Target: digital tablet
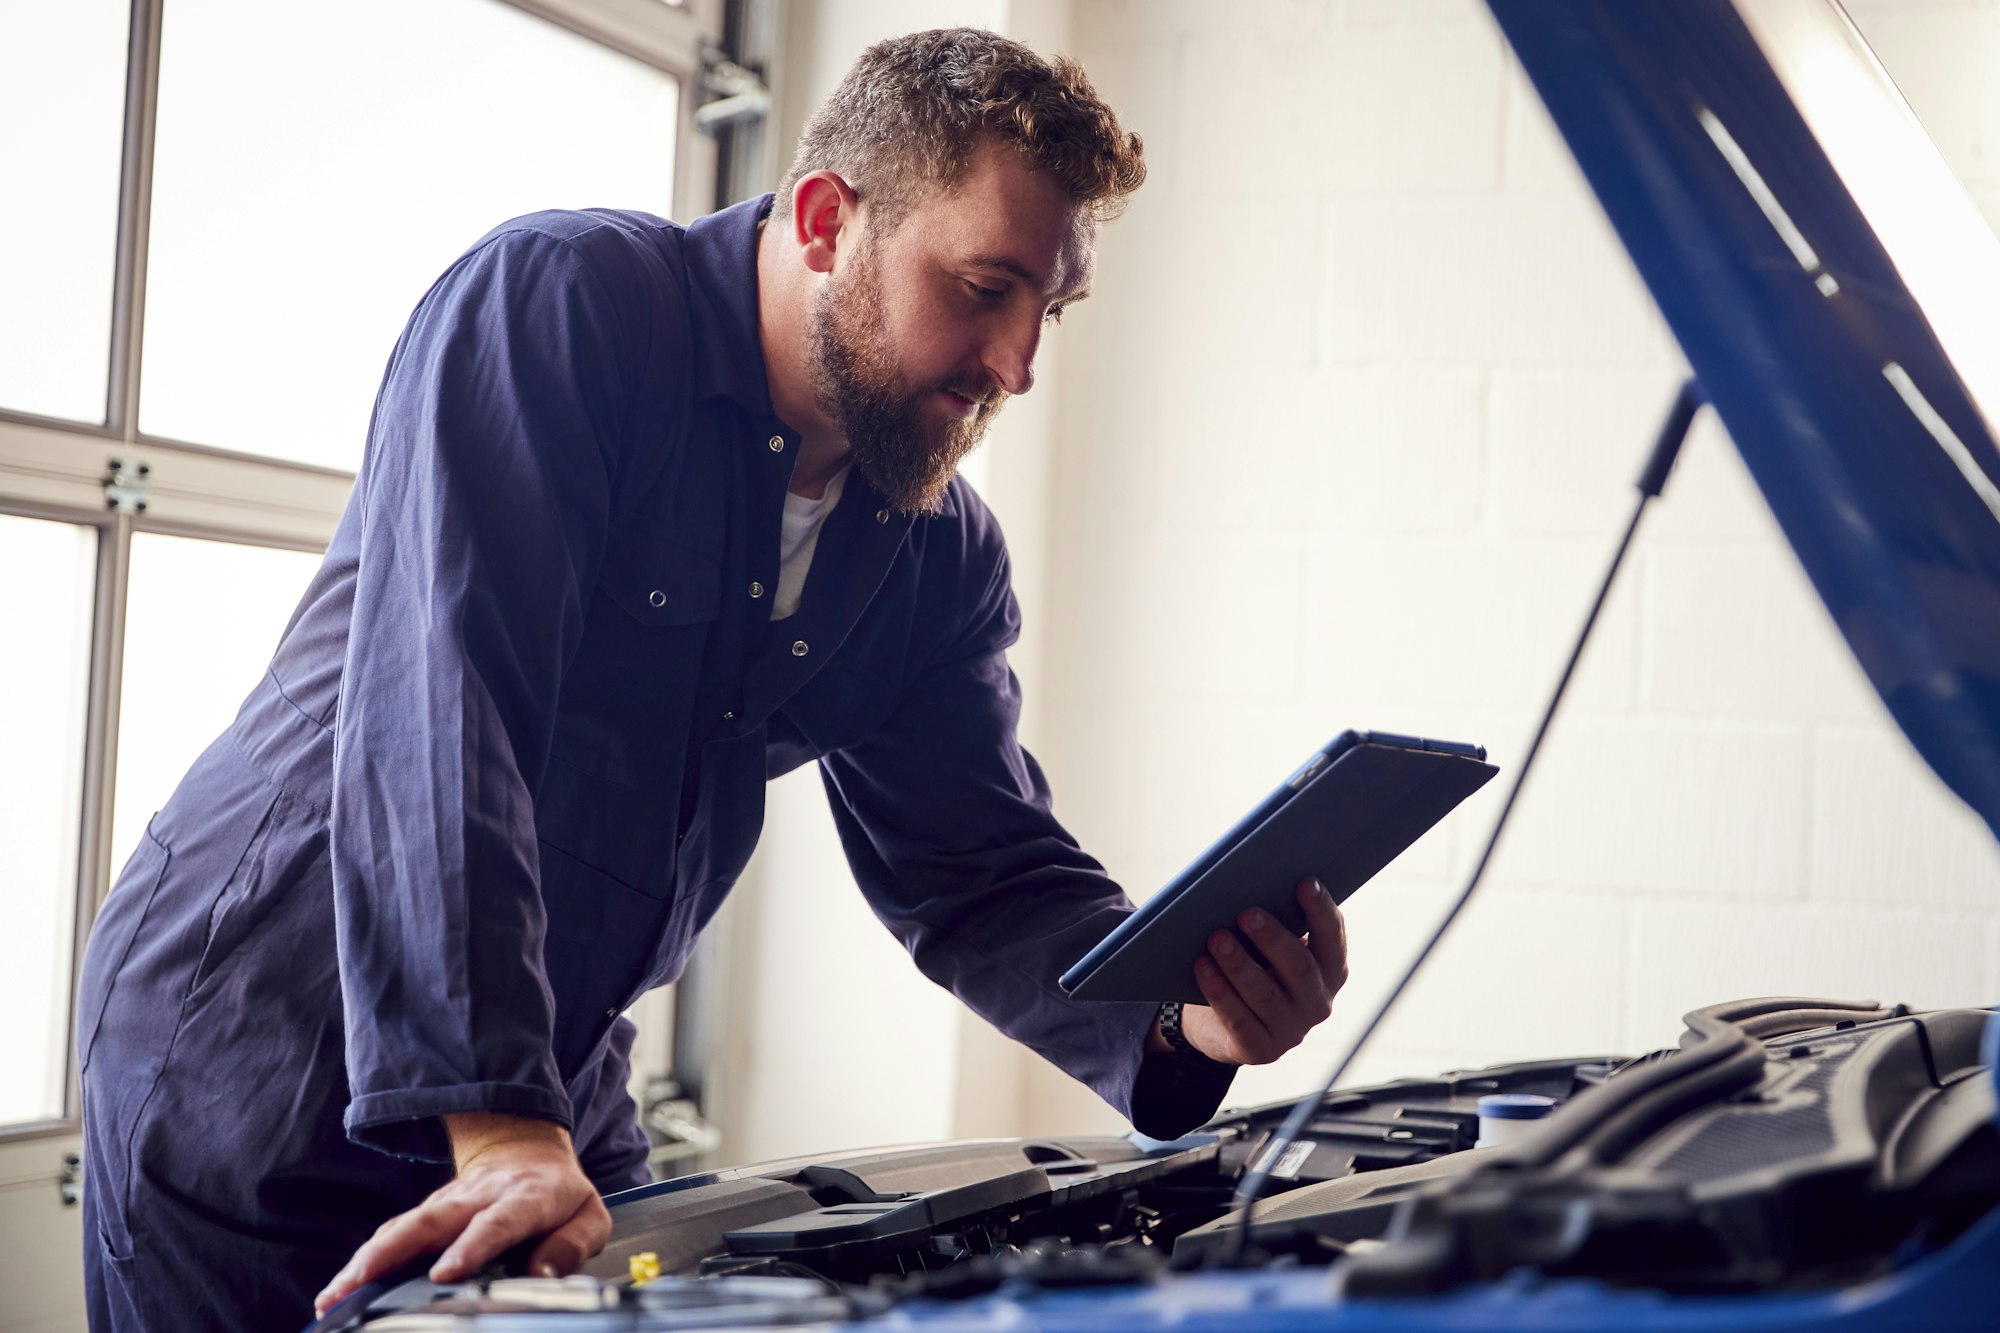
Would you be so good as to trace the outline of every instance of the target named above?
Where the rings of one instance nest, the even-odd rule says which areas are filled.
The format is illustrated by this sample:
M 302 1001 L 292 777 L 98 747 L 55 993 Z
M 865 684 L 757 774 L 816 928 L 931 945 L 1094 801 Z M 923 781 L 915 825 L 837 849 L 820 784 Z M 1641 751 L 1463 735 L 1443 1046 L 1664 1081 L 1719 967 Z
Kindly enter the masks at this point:
M 1060 978 L 1062 989 L 1081 1000 L 1204 1002 L 1192 969 L 1212 934 L 1252 907 L 1261 908 L 1296 934 L 1306 930 L 1295 887 L 1307 876 L 1317 876 L 1337 903 L 1348 897 L 1497 772 L 1480 746 L 1372 732 L 1347 731 L 1317 753 L 1148 903 L 1131 915 Z

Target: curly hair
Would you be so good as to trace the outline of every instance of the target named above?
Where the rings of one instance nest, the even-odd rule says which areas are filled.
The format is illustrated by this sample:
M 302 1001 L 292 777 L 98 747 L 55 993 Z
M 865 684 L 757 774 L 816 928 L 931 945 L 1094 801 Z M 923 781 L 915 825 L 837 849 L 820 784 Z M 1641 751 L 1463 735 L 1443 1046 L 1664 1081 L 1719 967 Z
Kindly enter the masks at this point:
M 791 166 L 776 192 L 781 209 L 801 176 L 822 169 L 840 173 L 885 231 L 893 229 L 926 189 L 951 189 L 983 142 L 1009 143 L 1036 167 L 1052 174 L 1094 221 L 1113 218 L 1146 177 L 1141 137 L 1122 129 L 1114 112 L 1096 93 L 1078 62 L 1062 56 L 1047 61 L 1022 44 L 981 29 L 948 27 L 890 39 L 869 47 L 807 123 Z

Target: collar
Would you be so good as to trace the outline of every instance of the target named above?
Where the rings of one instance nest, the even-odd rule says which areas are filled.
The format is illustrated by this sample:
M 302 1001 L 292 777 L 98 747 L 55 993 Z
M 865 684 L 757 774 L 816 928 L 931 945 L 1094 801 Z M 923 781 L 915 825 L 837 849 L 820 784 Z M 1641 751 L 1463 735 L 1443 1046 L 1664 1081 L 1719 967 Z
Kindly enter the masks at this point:
M 773 195 L 764 194 L 695 220 L 686 230 L 684 243 L 694 323 L 708 335 L 696 337 L 693 390 L 697 399 L 726 395 L 757 421 L 774 417 L 758 327 L 757 251 L 761 222 L 771 209 Z

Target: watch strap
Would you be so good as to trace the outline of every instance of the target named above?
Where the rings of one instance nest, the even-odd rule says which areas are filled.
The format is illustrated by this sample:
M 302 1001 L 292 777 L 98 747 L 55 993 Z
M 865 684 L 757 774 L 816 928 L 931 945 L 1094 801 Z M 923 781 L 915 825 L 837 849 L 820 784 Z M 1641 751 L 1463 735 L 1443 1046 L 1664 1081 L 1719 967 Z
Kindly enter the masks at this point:
M 1162 1004 L 1158 1014 L 1158 1023 L 1162 1037 L 1176 1054 L 1216 1064 L 1188 1039 L 1182 1027 L 1182 1020 L 1184 1005 L 1182 1001 L 1170 1001 Z

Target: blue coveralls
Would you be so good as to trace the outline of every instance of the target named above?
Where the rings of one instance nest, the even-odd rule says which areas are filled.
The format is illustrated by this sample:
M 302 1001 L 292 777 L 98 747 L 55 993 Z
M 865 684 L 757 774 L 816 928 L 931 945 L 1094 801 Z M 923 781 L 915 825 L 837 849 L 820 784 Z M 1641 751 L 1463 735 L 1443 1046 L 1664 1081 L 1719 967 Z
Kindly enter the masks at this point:
M 605 1192 L 645 1182 L 645 1143 L 625 1088 L 631 1002 L 679 975 L 693 940 L 743 869 L 759 833 L 766 779 L 817 759 L 852 869 L 873 907 L 929 976 L 1161 1137 L 1193 1128 L 1220 1104 L 1228 1074 L 1141 1051 L 1152 1006 L 1070 1003 L 1054 979 L 1131 908 L 1055 820 L 1042 773 L 1015 740 L 1018 689 L 1003 656 L 1019 625 L 1001 533 L 970 487 L 955 481 L 942 515 L 918 521 L 894 515 L 858 475 L 826 523 L 798 614 L 772 625 L 782 504 L 799 437 L 773 415 L 757 331 L 755 248 L 768 196 L 682 227 L 638 212 L 542 213 L 502 225 L 461 258 L 425 295 L 389 360 L 352 502 L 265 676 L 152 822 L 95 924 L 80 986 L 78 1037 L 85 1089 L 87 1270 L 93 1329 L 287 1328 L 309 1319 L 311 1298 L 376 1226 L 449 1178 L 442 1114 L 478 1110 L 542 1117 L 571 1126 L 585 1170 Z

